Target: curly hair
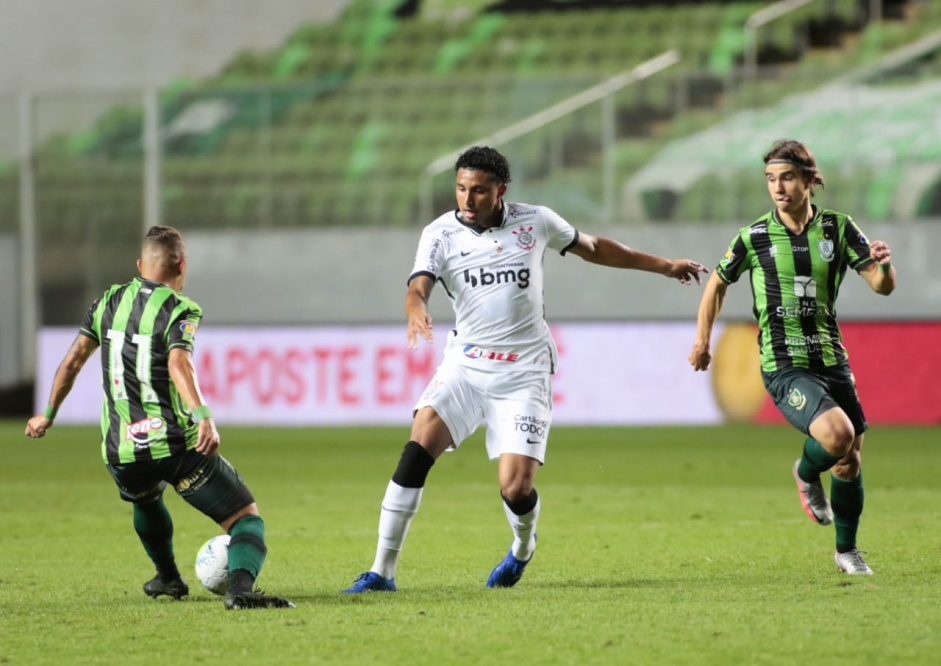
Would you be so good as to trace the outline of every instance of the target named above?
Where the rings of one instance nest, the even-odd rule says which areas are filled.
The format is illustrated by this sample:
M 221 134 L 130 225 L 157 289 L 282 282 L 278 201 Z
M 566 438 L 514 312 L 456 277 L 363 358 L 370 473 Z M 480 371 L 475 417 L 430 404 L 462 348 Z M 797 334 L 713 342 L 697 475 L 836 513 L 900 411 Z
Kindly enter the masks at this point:
M 809 148 L 801 142 L 791 139 L 782 139 L 775 142 L 763 159 L 765 164 L 774 161 L 780 161 L 790 164 L 798 169 L 805 180 L 811 184 L 811 196 L 813 196 L 815 186 L 825 187 L 823 176 L 816 164 L 813 154 Z
M 505 184 L 511 182 L 510 166 L 506 158 L 494 148 L 483 146 L 474 146 L 469 148 L 459 156 L 455 165 L 455 173 L 461 169 L 479 170 L 489 173 L 500 182 Z

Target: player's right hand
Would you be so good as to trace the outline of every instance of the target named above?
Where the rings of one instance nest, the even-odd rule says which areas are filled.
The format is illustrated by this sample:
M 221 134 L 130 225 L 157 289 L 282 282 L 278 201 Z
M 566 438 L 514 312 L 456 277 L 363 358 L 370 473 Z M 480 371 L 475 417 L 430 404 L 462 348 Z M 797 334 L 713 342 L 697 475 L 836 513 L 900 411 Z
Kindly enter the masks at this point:
M 47 430 L 53 425 L 53 421 L 47 418 L 42 413 L 30 418 L 27 424 L 25 434 L 32 438 L 41 438 L 45 435 Z
M 433 329 L 431 316 L 426 313 L 421 314 L 409 317 L 406 336 L 408 349 L 418 349 L 418 343 L 417 338 L 419 334 L 429 343 L 433 343 Z

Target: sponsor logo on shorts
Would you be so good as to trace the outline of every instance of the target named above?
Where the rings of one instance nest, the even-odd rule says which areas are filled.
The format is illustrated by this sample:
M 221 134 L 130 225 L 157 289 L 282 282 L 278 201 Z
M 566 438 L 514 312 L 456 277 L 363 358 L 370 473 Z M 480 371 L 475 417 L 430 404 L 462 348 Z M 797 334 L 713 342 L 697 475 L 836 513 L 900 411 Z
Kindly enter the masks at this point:
M 805 407 L 807 400 L 806 396 L 798 389 L 794 387 L 789 394 L 787 399 L 788 405 L 794 408 L 795 410 L 800 411 Z
M 507 362 L 514 362 L 518 360 L 520 354 L 513 352 L 500 352 L 492 350 L 486 350 L 474 345 L 466 345 L 462 351 L 468 358 L 477 359 L 486 359 Z
M 529 444 L 540 444 L 545 438 L 548 425 L 548 421 L 531 416 L 517 414 L 514 418 L 515 426 L 515 431 L 527 434 L 526 442 Z
M 177 481 L 174 486 L 177 492 L 194 491 L 200 489 L 208 480 L 205 469 L 200 467 L 189 476 Z
M 121 492 L 128 497 L 134 499 L 141 499 L 154 496 L 159 493 L 159 488 L 155 486 L 138 492 L 131 492 L 125 485 L 119 485 Z
M 165 423 L 163 419 L 159 417 L 151 417 L 137 422 L 126 425 L 125 440 L 132 440 L 136 443 L 141 444 L 148 444 L 150 441 L 150 433 L 161 430 L 165 427 Z

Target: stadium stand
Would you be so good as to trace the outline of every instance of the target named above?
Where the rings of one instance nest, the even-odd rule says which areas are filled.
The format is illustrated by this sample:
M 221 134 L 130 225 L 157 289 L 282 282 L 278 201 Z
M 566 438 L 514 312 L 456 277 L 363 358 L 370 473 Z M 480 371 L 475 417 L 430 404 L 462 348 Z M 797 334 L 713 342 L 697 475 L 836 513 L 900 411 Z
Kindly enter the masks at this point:
M 335 25 L 301 25 L 276 52 L 239 54 L 212 81 L 181 81 L 161 94 L 162 148 L 162 205 L 165 222 L 184 228 L 267 228 L 318 225 L 417 225 L 418 176 L 430 161 L 676 46 L 683 51 L 679 67 L 617 93 L 615 162 L 619 182 L 630 183 L 641 203 L 631 210 L 652 221 L 750 219 L 764 194 L 745 164 L 677 186 L 643 186 L 643 173 L 672 150 L 712 130 L 713 145 L 722 146 L 721 123 L 765 110 L 765 119 L 780 117 L 787 96 L 813 92 L 838 77 L 941 28 L 941 3 L 918 0 L 883 0 L 884 21 L 870 23 L 862 0 L 817 0 L 758 31 L 758 78 L 746 79 L 741 68 L 747 43 L 746 19 L 773 2 L 709 2 L 484 2 L 353 0 Z M 50 241 L 86 232 L 90 223 L 100 236 L 139 219 L 142 208 L 142 109 L 119 106 L 84 133 L 46 142 L 36 158 L 37 214 Z M 521 143 L 513 159 L 529 193 L 567 193 L 562 207 L 577 214 L 596 215 L 601 186 L 596 175 L 602 149 L 597 108 L 556 121 L 540 139 Z M 939 177 L 919 172 L 922 188 L 908 197 L 917 204 L 897 207 L 898 193 L 912 169 L 880 169 L 875 164 L 848 171 L 836 147 L 821 152 L 839 205 L 862 210 L 871 219 L 940 214 Z M 903 69 L 885 73 L 865 85 L 887 90 L 914 85 L 932 86 L 941 68 L 937 49 Z M 16 165 L 0 165 L 0 228 L 15 228 L 18 197 Z M 937 160 L 937 150 L 918 153 L 898 151 L 894 160 Z M 449 207 L 452 195 L 445 191 L 435 206 Z M 927 87 L 919 103 L 937 105 Z

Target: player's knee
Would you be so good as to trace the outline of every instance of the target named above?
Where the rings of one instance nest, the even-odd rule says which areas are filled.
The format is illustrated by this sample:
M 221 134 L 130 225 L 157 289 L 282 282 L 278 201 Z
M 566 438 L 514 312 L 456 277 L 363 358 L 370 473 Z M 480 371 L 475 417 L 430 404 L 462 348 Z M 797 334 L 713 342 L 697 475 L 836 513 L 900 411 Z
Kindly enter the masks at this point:
M 216 520 L 225 532 L 230 533 L 234 525 L 238 523 L 247 517 L 254 517 L 261 521 L 260 513 L 255 502 L 251 503 L 235 511 L 230 513 L 226 517 Z M 245 523 L 249 523 L 255 519 L 251 519 Z
M 535 507 L 538 501 L 538 495 L 535 489 L 530 484 L 528 492 L 520 496 L 510 497 L 505 492 L 502 492 L 502 498 L 509 509 L 516 515 L 524 515 L 532 511 Z
M 531 479 L 524 477 L 514 477 L 506 481 L 501 484 L 501 494 L 508 505 L 526 501 L 530 496 L 536 494 Z
M 835 456 L 845 456 L 851 451 L 856 434 L 852 423 L 842 410 L 835 409 L 826 413 L 813 424 L 811 434 L 828 452 Z
M 851 424 L 847 423 L 847 427 L 837 427 L 831 431 L 827 442 L 821 442 L 833 455 L 847 456 L 851 451 L 853 442 L 855 438 L 855 433 Z
M 393 482 L 405 488 L 423 488 L 428 474 L 434 462 L 434 457 L 425 450 L 421 445 L 414 441 L 410 441 L 405 445 L 396 470 L 392 478 Z
M 848 481 L 854 479 L 858 476 L 861 466 L 861 454 L 859 450 L 854 447 L 831 469 L 831 473 L 838 478 Z

